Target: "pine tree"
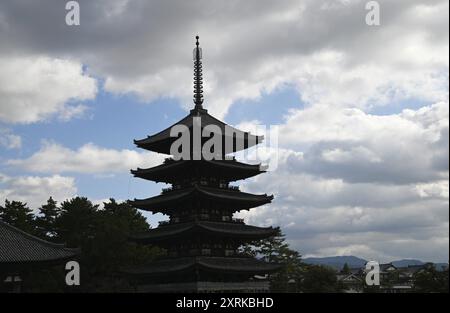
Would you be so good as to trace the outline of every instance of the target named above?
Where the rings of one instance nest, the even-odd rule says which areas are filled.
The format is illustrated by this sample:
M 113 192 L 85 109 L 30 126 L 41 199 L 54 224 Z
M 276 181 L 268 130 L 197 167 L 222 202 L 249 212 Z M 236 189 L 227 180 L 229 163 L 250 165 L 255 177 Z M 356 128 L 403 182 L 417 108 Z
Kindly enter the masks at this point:
M 351 273 L 349 265 L 346 263 L 345 263 L 341 271 L 343 274 L 349 274 Z
M 60 206 L 60 213 L 55 222 L 57 232 L 58 240 L 67 244 L 68 247 L 83 247 L 88 244 L 90 240 L 95 236 L 95 228 L 97 221 L 97 217 L 96 213 L 99 205 L 93 205 L 91 201 L 84 197 L 76 197 L 62 202 Z
M 336 272 L 333 268 L 325 266 L 319 265 L 311 265 L 313 264 L 305 266 L 305 268 L 300 288 L 303 292 L 310 293 L 335 293 L 343 291 L 343 287 L 337 279 Z
M 449 273 L 448 268 L 443 271 L 438 271 L 434 265 L 434 264 L 429 263 L 424 266 L 424 268 L 416 273 L 413 278 L 414 280 L 414 291 L 421 293 L 449 293 Z
M 23 203 L 19 201 L 10 201 L 6 199 L 4 207 L 0 205 L 0 220 L 1 220 L 28 233 L 34 234 L 35 232 L 34 220 L 32 210 L 28 208 L 26 203 Z
M 256 242 L 251 245 L 247 245 L 241 248 L 242 251 L 248 254 L 252 254 L 263 258 L 268 262 L 274 262 L 282 264 L 282 269 L 270 276 L 271 290 L 275 292 L 293 292 L 298 291 L 301 280 L 303 269 L 303 265 L 300 253 L 294 250 L 290 249 L 289 245 L 285 240 L 285 236 L 278 227 L 276 236 Z
M 51 196 L 45 205 L 42 205 L 39 209 L 39 214 L 36 218 L 35 221 L 37 229 L 37 235 L 44 239 L 49 240 L 55 240 L 57 232 L 56 220 L 61 210 L 57 207 L 57 203 Z
M 128 240 L 129 234 L 148 230 L 149 226 L 144 216 L 127 203 L 118 203 L 113 199 L 105 203 L 103 210 L 86 198 L 77 197 L 66 201 L 61 204 L 61 212 L 56 220 L 58 239 L 71 247 L 77 247 L 81 249 L 80 266 L 85 269 L 84 275 L 83 291 L 99 291 L 108 292 L 120 290 L 124 287 L 124 282 L 117 278 L 117 274 L 125 267 L 134 264 L 148 263 L 161 252 L 149 246 L 143 246 L 134 244 Z

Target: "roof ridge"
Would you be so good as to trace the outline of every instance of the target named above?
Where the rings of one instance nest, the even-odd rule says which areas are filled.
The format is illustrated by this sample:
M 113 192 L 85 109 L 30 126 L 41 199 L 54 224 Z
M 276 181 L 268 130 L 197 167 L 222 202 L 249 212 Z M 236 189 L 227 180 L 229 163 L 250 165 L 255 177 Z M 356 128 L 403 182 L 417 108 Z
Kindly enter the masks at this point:
M 1 220 L 0 221 L 0 226 L 3 226 L 10 229 L 10 230 L 25 236 L 30 239 L 41 243 L 53 248 L 62 248 L 68 250 L 73 251 L 80 250 L 77 248 L 67 248 L 65 244 L 64 243 L 60 244 L 51 242 L 43 239 L 31 234 L 24 231 L 20 229 Z
M 242 227 L 240 226 L 243 225 L 246 227 L 258 229 L 265 229 L 269 230 L 270 229 L 274 229 L 272 226 L 264 227 L 252 225 L 237 223 L 233 223 L 221 221 L 207 220 L 203 220 L 205 221 L 198 221 L 198 223 L 203 223 L 220 224 L 233 225 L 238 225 L 238 227 Z

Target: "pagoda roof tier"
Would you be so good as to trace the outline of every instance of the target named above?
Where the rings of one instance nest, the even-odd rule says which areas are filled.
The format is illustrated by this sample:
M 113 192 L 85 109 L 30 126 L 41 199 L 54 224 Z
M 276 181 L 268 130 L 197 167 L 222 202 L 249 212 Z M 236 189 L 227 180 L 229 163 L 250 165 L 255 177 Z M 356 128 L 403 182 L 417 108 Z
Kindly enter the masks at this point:
M 269 237 L 275 234 L 277 230 L 271 227 L 266 228 L 246 225 L 242 223 L 226 222 L 196 221 L 191 222 L 171 224 L 163 226 L 132 236 L 131 239 L 137 242 L 149 244 L 165 241 L 169 241 L 194 234 L 200 234 L 208 236 L 224 236 L 227 238 L 235 238 L 245 240 L 256 240 Z
M 208 125 L 217 126 L 220 131 L 219 135 L 222 137 L 222 151 L 223 155 L 246 149 L 262 142 L 265 136 L 256 136 L 246 132 L 237 129 L 223 122 L 208 114 L 206 109 L 201 108 L 195 108 L 189 112 L 191 113 L 171 126 L 156 134 L 140 140 L 134 140 L 134 143 L 139 147 L 148 150 L 165 154 L 170 154 L 170 148 L 172 144 L 178 137 L 171 137 L 170 134 L 172 127 L 179 125 L 184 125 L 189 129 L 191 134 L 193 133 L 194 121 L 194 117 L 200 117 L 200 129 L 203 133 L 203 128 Z M 243 146 L 239 147 L 234 142 L 232 147 L 225 149 L 225 140 L 227 134 L 235 135 L 238 138 L 243 138 Z M 202 144 L 209 139 L 210 138 L 202 138 Z M 213 134 L 218 134 L 214 131 L 213 129 Z
M 0 266 L 25 264 L 62 262 L 79 254 L 81 250 L 67 248 L 61 244 L 57 244 L 46 241 L 25 232 L 4 222 L 0 221 Z
M 267 194 L 257 195 L 221 188 L 212 188 L 199 185 L 196 185 L 185 189 L 169 191 L 157 196 L 145 199 L 135 199 L 129 202 L 134 207 L 145 210 L 155 212 L 167 213 L 168 210 L 175 209 L 179 207 L 186 207 L 189 200 L 204 199 L 208 199 L 223 206 L 228 206 L 236 211 L 244 209 L 248 209 L 272 202 L 273 196 L 268 196 Z
M 153 167 L 145 169 L 138 168 L 137 170 L 131 170 L 132 174 L 137 177 L 158 182 L 171 183 L 175 183 L 188 175 L 192 177 L 192 173 L 198 173 L 198 176 L 209 176 L 213 173 L 222 179 L 229 182 L 247 178 L 257 175 L 266 171 L 259 164 L 255 165 L 242 163 L 235 160 L 210 160 L 186 161 L 184 160 L 176 161 L 172 159 L 167 159 L 163 164 Z
M 261 274 L 265 274 L 273 272 L 280 268 L 280 264 L 270 263 L 248 257 L 210 257 L 203 256 L 199 257 L 188 257 L 168 259 L 163 259 L 156 261 L 144 266 L 141 266 L 125 270 L 124 272 L 131 275 L 150 276 L 158 276 L 173 273 L 185 272 L 196 268 L 219 272 L 223 272 L 227 274 L 250 274 L 254 275 Z

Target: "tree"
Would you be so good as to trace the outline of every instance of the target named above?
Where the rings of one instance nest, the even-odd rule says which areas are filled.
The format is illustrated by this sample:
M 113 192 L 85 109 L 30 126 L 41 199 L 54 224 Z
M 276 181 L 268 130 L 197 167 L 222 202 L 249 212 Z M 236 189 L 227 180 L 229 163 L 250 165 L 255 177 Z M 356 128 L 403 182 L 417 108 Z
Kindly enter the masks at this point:
M 137 210 L 126 203 L 117 203 L 113 198 L 108 202 L 104 203 L 104 208 L 100 209 L 98 205 L 94 205 L 86 198 L 77 197 L 61 203 L 61 212 L 56 221 L 58 238 L 72 247 L 80 247 L 82 252 L 80 263 L 82 269 L 83 291 L 98 292 L 98 291 L 107 292 L 124 290 L 126 282 L 120 279 L 122 269 L 130 265 L 147 263 L 160 253 L 159 249 L 135 244 L 128 240 L 130 234 L 149 230 L 149 225 L 144 217 Z
M 337 279 L 336 272 L 335 270 L 329 267 L 318 265 L 306 265 L 301 284 L 301 291 L 309 293 L 332 293 L 341 292 L 343 288 Z
M 61 203 L 60 209 L 60 214 L 55 221 L 55 226 L 57 234 L 58 240 L 66 243 L 68 247 L 86 247 L 91 239 L 94 238 L 96 222 L 96 212 L 98 208 L 98 205 L 93 205 L 91 201 L 84 197 L 76 197 Z
M 270 276 L 271 290 L 275 292 L 293 292 L 297 291 L 300 283 L 303 269 L 302 266 L 301 255 L 296 251 L 289 248 L 289 244 L 285 240 L 285 235 L 281 232 L 280 228 L 277 228 L 277 233 L 273 236 L 269 238 L 254 242 L 249 245 L 245 245 L 241 248 L 241 252 L 249 255 L 262 257 L 265 261 L 281 264 L 280 270 Z
M 349 265 L 346 263 L 345 263 L 341 271 L 343 274 L 350 274 L 351 272 Z
M 60 211 L 55 200 L 51 196 L 47 201 L 47 203 L 39 208 L 39 215 L 35 217 L 36 231 L 38 236 L 46 240 L 54 241 L 57 234 L 57 230 L 56 221 L 59 215 Z
M 145 218 L 139 211 L 125 202 L 119 203 L 112 199 L 101 208 L 84 197 L 76 197 L 61 203 L 59 207 L 56 202 L 50 197 L 47 202 L 39 208 L 39 215 L 34 218 L 31 210 L 22 202 L 5 200 L 5 206 L 0 206 L 0 219 L 29 233 L 36 234 L 44 239 L 64 243 L 69 247 L 81 249 L 81 256 L 76 260 L 80 262 L 82 284 L 78 290 L 88 292 L 103 292 L 122 291 L 129 286 L 120 271 L 129 266 L 147 264 L 162 253 L 158 248 L 135 244 L 129 241 L 130 234 L 146 231 L 150 227 Z M 38 292 L 60 292 L 65 290 L 64 276 L 65 272 L 63 266 L 54 266 L 30 271 L 26 276 L 25 286 L 27 291 Z
M 277 263 L 282 265 L 280 270 L 270 276 L 271 292 L 341 292 L 343 289 L 342 283 L 338 282 L 336 272 L 334 269 L 323 266 L 315 265 L 308 265 L 302 262 L 300 252 L 291 249 L 285 239 L 285 236 L 278 227 L 277 232 L 274 236 L 241 247 L 241 252 L 265 259 L 265 261 Z
M 35 230 L 33 217 L 32 210 L 28 208 L 26 203 L 23 203 L 19 201 L 10 201 L 6 199 L 4 207 L 0 205 L 0 220 L 1 220 L 28 233 L 34 234 Z
M 137 264 L 148 261 L 152 258 L 151 254 L 155 255 L 156 250 L 142 245 L 136 245 L 128 240 L 131 234 L 147 231 L 150 228 L 144 216 L 135 209 L 125 202 L 121 203 L 117 203 L 114 199 L 110 199 L 110 202 L 104 203 L 104 209 L 97 212 L 96 232 L 94 240 L 92 242 L 93 248 L 90 254 L 91 260 L 93 264 L 97 264 L 97 270 L 105 275 L 109 275 L 111 272 L 120 271 L 121 267 L 132 264 Z
M 413 278 L 414 280 L 414 291 L 422 293 L 449 293 L 449 273 L 448 268 L 444 271 L 438 271 L 433 264 L 427 264 L 424 268 L 416 273 Z

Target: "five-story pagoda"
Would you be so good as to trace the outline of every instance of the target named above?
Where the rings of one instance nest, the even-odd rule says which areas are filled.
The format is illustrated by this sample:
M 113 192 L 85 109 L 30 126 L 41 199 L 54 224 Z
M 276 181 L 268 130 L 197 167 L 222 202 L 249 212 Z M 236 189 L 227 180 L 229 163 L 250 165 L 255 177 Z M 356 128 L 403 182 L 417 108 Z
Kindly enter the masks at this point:
M 198 35 L 193 54 L 194 58 L 194 100 L 195 106 L 185 118 L 165 130 L 141 140 L 134 140 L 138 147 L 155 152 L 173 155 L 162 164 L 153 168 L 132 170 L 135 177 L 153 181 L 171 184 L 171 188 L 164 189 L 162 194 L 146 199 L 129 201 L 134 207 L 155 213 L 162 213 L 169 216 L 169 221 L 160 223 L 159 227 L 144 233 L 134 235 L 132 239 L 139 243 L 156 245 L 165 249 L 166 256 L 145 266 L 128 270 L 138 283 L 138 291 L 163 292 L 182 292 L 243 291 L 249 292 L 268 291 L 268 284 L 266 280 L 254 279 L 277 270 L 279 265 L 262 261 L 239 253 L 238 248 L 243 244 L 273 236 L 277 230 L 271 227 L 265 228 L 246 225 L 243 220 L 233 218 L 233 213 L 270 203 L 274 196 L 258 195 L 241 192 L 238 187 L 229 185 L 231 182 L 252 177 L 265 171 L 261 166 L 242 163 L 227 155 L 242 150 L 260 143 L 263 138 L 236 129 L 209 115 L 203 107 L 202 67 L 202 51 L 198 44 Z M 185 129 L 188 134 L 189 151 L 171 150 L 182 133 L 175 137 L 171 132 L 176 126 Z M 204 157 L 205 145 L 213 136 L 219 145 L 208 145 L 207 150 L 212 157 Z M 208 136 L 203 136 L 206 127 Z M 199 143 L 197 148 L 195 142 Z

